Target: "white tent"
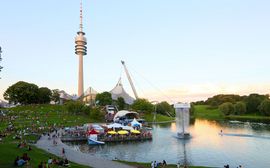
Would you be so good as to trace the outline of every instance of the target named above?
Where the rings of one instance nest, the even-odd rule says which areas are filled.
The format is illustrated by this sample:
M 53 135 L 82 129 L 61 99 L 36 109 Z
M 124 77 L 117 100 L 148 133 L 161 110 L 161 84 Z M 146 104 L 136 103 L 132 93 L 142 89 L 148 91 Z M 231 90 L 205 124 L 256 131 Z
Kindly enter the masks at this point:
M 132 97 L 125 91 L 121 82 L 121 77 L 116 85 L 110 92 L 112 96 L 113 101 L 114 100 L 116 100 L 120 97 L 122 97 L 124 99 L 125 103 L 130 105 L 131 103 L 132 105 L 135 99 Z
M 110 129 L 115 128 L 122 128 L 124 126 L 118 123 L 114 123 L 106 126 Z
M 142 124 L 140 123 L 134 118 L 132 122 L 131 121 L 131 125 L 132 127 L 136 126 L 140 126 L 141 128 Z
M 122 111 L 118 111 L 115 115 L 113 120 L 116 121 L 120 118 L 128 115 L 131 114 L 138 116 L 138 114 L 139 113 L 125 110 L 120 110 Z

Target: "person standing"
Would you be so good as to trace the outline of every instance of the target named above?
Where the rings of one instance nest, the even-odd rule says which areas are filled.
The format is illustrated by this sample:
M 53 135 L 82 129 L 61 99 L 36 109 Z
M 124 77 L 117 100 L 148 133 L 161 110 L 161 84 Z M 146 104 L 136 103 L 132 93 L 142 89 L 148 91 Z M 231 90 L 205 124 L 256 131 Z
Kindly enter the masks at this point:
M 154 168 L 154 163 L 155 162 L 151 161 L 151 168 Z
M 66 149 L 62 148 L 62 155 L 64 159 L 65 157 L 65 150 Z

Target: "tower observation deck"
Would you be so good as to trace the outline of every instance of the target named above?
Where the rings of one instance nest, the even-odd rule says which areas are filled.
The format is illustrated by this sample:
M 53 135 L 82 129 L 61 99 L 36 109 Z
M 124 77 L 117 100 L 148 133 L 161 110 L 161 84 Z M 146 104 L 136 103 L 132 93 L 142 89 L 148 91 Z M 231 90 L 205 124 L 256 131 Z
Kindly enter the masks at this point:
M 79 59 L 79 64 L 78 81 L 78 97 L 80 97 L 83 93 L 84 89 L 83 84 L 83 56 L 87 54 L 87 46 L 86 48 L 87 43 L 87 39 L 84 37 L 85 33 L 83 31 L 83 24 L 82 5 L 82 0 L 81 0 L 80 7 L 80 29 L 77 33 L 77 36 L 75 38 L 75 54 L 78 55 Z

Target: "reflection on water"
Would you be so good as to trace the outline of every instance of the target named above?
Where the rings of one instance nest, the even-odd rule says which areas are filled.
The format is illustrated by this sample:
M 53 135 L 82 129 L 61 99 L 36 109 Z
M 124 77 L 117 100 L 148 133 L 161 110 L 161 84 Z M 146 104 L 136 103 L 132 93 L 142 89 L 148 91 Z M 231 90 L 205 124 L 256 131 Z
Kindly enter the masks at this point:
M 193 165 L 212 166 L 221 167 L 226 164 L 230 164 L 233 168 L 241 164 L 246 168 L 249 167 L 265 167 L 266 165 L 270 165 L 270 160 L 267 159 L 270 155 L 270 139 L 264 137 L 270 137 L 270 126 L 265 124 L 257 124 L 238 122 L 220 122 L 196 119 L 196 121 L 191 125 L 189 130 L 192 136 L 192 138 L 188 140 L 182 140 L 175 138 L 176 132 L 178 131 L 175 123 L 153 125 L 153 131 L 152 129 L 153 141 L 116 143 L 109 143 L 103 146 L 90 146 L 85 143 L 77 144 L 71 144 L 73 147 L 78 148 L 83 152 L 111 159 L 117 158 L 123 160 L 143 162 L 157 161 L 161 161 L 164 159 L 169 163 L 176 164 L 177 162 L 190 164 Z M 219 135 L 221 129 L 224 134 L 232 134 L 236 136 Z

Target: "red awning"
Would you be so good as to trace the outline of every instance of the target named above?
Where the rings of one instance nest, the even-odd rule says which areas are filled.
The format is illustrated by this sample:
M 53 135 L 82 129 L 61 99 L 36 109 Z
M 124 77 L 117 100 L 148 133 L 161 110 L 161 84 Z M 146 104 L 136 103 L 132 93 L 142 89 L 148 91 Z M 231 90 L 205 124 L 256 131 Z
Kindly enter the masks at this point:
M 88 135 L 93 134 L 100 134 L 98 132 L 93 129 L 87 132 Z

